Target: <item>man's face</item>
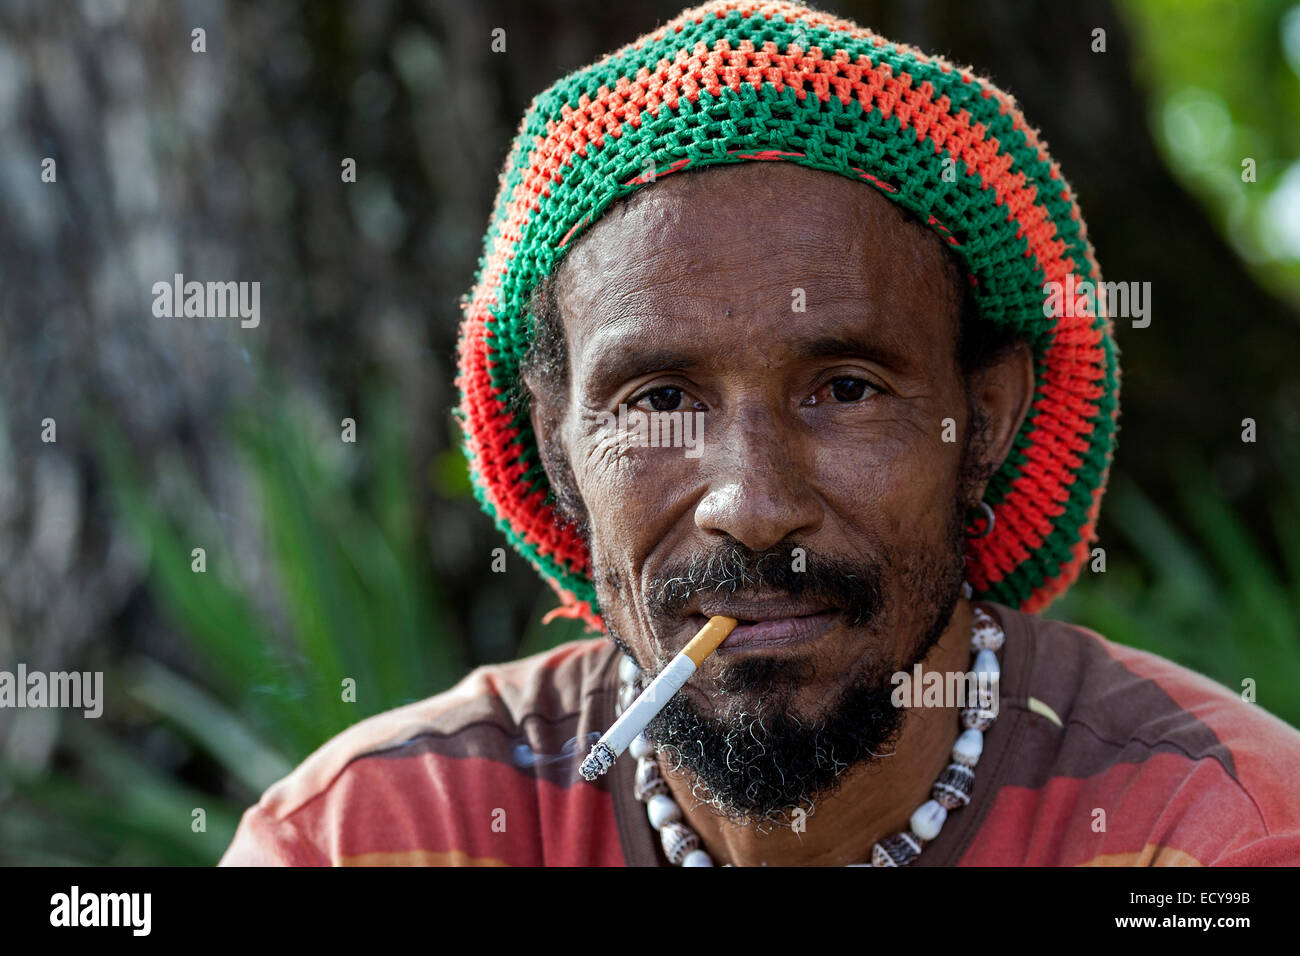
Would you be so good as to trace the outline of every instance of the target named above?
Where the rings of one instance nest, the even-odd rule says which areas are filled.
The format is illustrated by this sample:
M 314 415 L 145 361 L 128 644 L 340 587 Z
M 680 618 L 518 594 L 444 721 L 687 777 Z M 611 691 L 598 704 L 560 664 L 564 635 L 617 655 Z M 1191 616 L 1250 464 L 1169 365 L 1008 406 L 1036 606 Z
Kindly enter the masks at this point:
M 762 820 L 831 788 L 843 771 L 890 750 L 903 716 L 889 704 L 891 674 L 923 658 L 949 622 L 961 586 L 964 515 L 982 492 L 965 382 L 954 355 L 961 303 L 939 239 L 865 184 L 785 163 L 748 163 L 668 177 L 605 214 L 567 256 L 555 280 L 570 358 L 570 400 L 551 424 L 535 404 L 533 422 L 546 449 L 553 482 L 570 480 L 583 505 L 600 609 L 615 641 L 653 676 L 677 653 L 711 614 L 768 616 L 754 606 L 785 601 L 794 615 L 825 609 L 817 637 L 719 648 L 651 726 L 649 736 L 699 779 L 698 797 L 737 819 Z M 699 412 L 703 442 L 697 458 L 681 447 L 638 446 L 608 422 L 622 403 L 630 410 Z M 957 440 L 945 440 L 945 419 L 952 419 Z

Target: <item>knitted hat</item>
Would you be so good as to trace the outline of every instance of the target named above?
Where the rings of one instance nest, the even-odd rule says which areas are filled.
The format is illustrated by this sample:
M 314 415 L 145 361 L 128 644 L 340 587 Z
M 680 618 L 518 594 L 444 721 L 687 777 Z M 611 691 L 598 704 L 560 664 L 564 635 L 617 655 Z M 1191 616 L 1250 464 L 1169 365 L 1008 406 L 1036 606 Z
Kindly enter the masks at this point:
M 1045 283 L 1101 279 L 1073 193 L 1011 96 L 964 69 L 875 35 L 845 20 L 779 0 L 719 0 L 687 11 L 649 35 L 558 81 L 530 104 L 504 167 L 473 291 L 464 299 L 459 348 L 460 421 L 475 496 L 513 545 L 553 587 L 562 604 L 548 616 L 578 617 L 603 632 L 587 548 L 572 525 L 559 519 L 528 415 L 507 404 L 533 332 L 529 294 L 611 203 L 673 172 L 715 164 L 780 160 L 841 174 L 878 190 L 934 229 L 965 263 L 981 319 L 1015 328 L 1034 348 L 1036 386 L 1032 406 L 1008 456 L 984 494 L 996 517 L 991 534 L 967 540 L 967 577 L 976 597 L 1035 612 L 1068 588 L 1088 555 L 1114 445 L 1118 404 L 1117 352 L 1104 308 L 1090 309 L 1087 300 L 1045 318 Z

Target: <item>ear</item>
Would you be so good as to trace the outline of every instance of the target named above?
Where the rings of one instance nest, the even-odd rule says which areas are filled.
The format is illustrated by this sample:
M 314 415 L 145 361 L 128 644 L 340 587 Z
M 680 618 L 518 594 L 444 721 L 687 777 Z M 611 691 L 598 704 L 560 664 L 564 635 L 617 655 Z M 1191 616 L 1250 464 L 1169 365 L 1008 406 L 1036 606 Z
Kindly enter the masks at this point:
M 538 450 L 542 454 L 544 466 L 549 464 L 546 460 L 547 450 L 556 446 L 561 426 L 561 417 L 550 396 L 549 390 L 542 386 L 530 374 L 525 373 L 522 379 L 522 386 L 527 390 L 531 424 L 536 438 Z
M 572 471 L 567 458 L 568 443 L 564 431 L 568 410 L 560 406 L 550 388 L 525 372 L 522 382 L 529 395 L 529 416 L 541 462 L 560 504 L 561 511 L 572 506 Z
M 982 474 L 991 477 L 1010 454 L 1016 436 L 1031 406 L 1035 387 L 1033 354 L 1029 346 L 1021 341 L 985 367 L 972 374 L 971 395 L 973 404 L 988 420 L 988 433 L 980 469 Z M 977 490 L 981 497 L 987 482 L 986 477 Z
M 530 395 L 530 418 L 541 460 L 554 496 L 556 512 L 560 518 L 573 524 L 582 538 L 587 541 L 590 535 L 588 515 L 577 486 L 573 471 L 568 458 L 568 444 L 563 430 L 567 417 L 564 410 L 557 407 L 548 389 L 525 375 L 524 384 Z

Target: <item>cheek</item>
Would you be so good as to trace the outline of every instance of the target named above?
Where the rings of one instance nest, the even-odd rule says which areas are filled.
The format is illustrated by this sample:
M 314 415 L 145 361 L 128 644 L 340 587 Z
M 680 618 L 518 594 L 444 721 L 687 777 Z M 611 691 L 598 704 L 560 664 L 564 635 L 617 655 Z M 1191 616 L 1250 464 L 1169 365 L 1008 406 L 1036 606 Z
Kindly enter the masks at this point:
M 819 443 L 814 456 L 815 480 L 832 509 L 852 525 L 869 530 L 884 540 L 913 539 L 930 528 L 943 533 L 956 494 L 961 451 L 956 443 L 943 443 L 937 434 L 932 438 L 909 429 L 905 436 L 864 436 L 852 443 Z
M 593 538 L 599 540 L 608 559 L 625 568 L 635 568 L 668 533 L 665 524 L 675 512 L 670 503 L 680 490 L 690 486 L 699 469 L 698 461 L 685 458 L 681 449 L 638 447 L 618 438 L 612 430 L 586 436 L 574 460 L 575 479 L 587 508 Z
M 593 522 L 611 530 L 626 530 L 630 515 L 647 496 L 653 496 L 659 479 L 634 450 L 610 435 L 599 434 L 587 438 L 575 463 L 575 477 Z
M 587 506 L 591 535 L 590 550 L 597 594 L 608 624 L 644 666 L 661 667 L 668 661 L 657 641 L 655 625 L 646 614 L 641 571 L 648 557 L 669 537 L 672 511 L 665 505 L 665 493 L 690 481 L 684 471 L 699 468 L 692 462 L 684 462 L 674 450 L 626 448 L 614 441 L 596 439 L 584 450 L 583 457 L 574 461 L 576 479 Z

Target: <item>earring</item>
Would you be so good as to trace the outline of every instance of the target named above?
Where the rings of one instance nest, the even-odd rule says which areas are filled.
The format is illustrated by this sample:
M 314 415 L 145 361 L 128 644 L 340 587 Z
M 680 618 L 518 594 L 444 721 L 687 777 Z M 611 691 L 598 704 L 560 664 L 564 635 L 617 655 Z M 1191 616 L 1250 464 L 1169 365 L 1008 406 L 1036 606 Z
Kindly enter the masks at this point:
M 992 507 L 981 499 L 979 506 L 982 510 L 986 521 L 984 528 L 980 531 L 976 533 L 968 533 L 967 536 L 974 539 L 978 539 L 986 537 L 991 533 L 994 527 L 995 517 Z

